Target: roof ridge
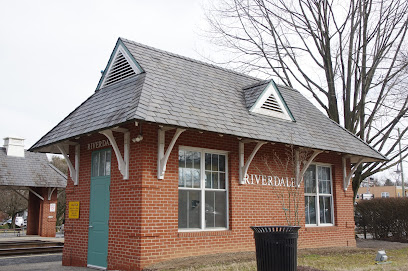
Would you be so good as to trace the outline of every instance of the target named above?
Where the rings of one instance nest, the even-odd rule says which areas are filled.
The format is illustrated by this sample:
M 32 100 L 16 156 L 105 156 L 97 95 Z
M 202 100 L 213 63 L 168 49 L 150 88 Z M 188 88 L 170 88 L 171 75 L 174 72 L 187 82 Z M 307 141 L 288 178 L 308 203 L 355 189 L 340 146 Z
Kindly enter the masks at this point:
M 147 49 L 162 53 L 185 60 L 193 62 L 199 64 L 222 70 L 228 72 L 238 75 L 246 77 L 250 79 L 257 80 L 262 80 L 262 79 L 242 73 L 235 71 L 231 69 L 224 68 L 210 63 L 184 56 L 174 53 L 161 49 L 156 48 L 151 46 L 140 43 L 121 37 L 119 37 L 123 42 L 127 42 L 144 48 Z
M 251 84 L 242 88 L 244 90 L 245 90 L 259 86 L 264 85 L 262 84 L 267 84 L 273 79 L 268 79 L 270 80 L 263 80 L 259 82 Z

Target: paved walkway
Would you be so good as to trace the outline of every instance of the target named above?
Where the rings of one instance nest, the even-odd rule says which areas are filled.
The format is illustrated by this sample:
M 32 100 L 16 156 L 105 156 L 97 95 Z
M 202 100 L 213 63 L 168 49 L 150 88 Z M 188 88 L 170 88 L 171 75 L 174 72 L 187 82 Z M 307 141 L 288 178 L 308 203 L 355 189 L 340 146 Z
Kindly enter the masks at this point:
M 56 254 L 46 254 L 36 255 L 18 256 L 4 257 L 0 257 L 0 271 L 89 271 L 94 270 L 89 268 L 81 267 L 74 267 L 62 266 L 61 262 L 62 260 L 62 253 Z

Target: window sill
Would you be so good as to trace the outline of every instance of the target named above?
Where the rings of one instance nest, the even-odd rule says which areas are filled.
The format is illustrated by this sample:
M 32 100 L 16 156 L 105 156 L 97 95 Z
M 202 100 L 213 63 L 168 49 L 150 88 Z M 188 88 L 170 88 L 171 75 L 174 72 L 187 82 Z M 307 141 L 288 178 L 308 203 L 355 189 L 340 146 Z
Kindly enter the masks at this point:
M 222 229 L 218 230 L 206 230 L 188 231 L 179 231 L 178 233 L 178 237 L 195 237 L 214 236 L 223 236 L 232 234 L 232 231 L 227 229 Z
M 337 231 L 338 229 L 338 227 L 333 225 L 327 225 L 323 226 L 305 226 L 305 231 L 307 232 L 311 232 L 328 231 Z

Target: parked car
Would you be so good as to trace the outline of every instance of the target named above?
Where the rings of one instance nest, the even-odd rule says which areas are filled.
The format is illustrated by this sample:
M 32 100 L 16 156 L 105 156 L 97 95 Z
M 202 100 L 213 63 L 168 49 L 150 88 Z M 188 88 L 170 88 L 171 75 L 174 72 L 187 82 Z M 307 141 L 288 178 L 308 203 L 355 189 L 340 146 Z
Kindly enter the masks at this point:
M 0 223 L 1 226 L 9 224 L 11 224 L 11 219 L 7 219 L 3 221 Z

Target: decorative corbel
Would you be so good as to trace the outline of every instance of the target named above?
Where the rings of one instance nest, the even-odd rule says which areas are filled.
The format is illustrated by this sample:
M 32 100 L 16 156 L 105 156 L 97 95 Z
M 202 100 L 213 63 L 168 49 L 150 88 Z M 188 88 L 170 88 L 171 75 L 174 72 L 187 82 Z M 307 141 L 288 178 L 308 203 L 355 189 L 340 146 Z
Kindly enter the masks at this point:
M 71 179 L 73 180 L 74 184 L 74 185 L 78 185 L 79 181 L 79 169 L 80 149 L 80 145 L 77 143 L 75 143 L 75 167 L 73 166 L 69 157 L 62 144 L 58 144 L 56 145 L 59 150 L 64 157 L 66 161 L 69 168 Z
M 170 154 L 178 138 L 186 129 L 177 128 L 177 129 L 166 151 L 167 152 L 164 152 L 165 144 L 165 131 L 170 130 L 175 128 L 163 127 L 158 130 L 158 170 L 157 175 L 158 179 L 164 179 L 164 176 L 166 169 L 167 162 Z
M 99 132 L 99 133 L 104 135 L 107 137 L 111 144 L 116 156 L 120 173 L 122 174 L 124 180 L 127 180 L 129 177 L 129 159 L 130 137 L 130 133 L 127 129 L 121 128 L 117 128 L 113 131 L 124 133 L 124 154 L 123 158 L 122 156 L 112 132 L 110 129 Z
M 317 156 L 318 155 L 324 151 L 318 150 L 313 150 L 313 153 L 305 163 L 301 171 L 300 168 L 300 163 L 301 163 L 299 155 L 299 149 L 296 149 L 295 152 L 295 161 L 296 179 L 296 183 L 297 187 L 300 187 L 301 182 L 307 169 L 313 161 Z
M 48 200 L 51 200 L 52 195 L 56 188 L 57 187 L 49 187 L 48 190 Z
M 254 157 L 258 151 L 263 145 L 267 143 L 267 142 L 256 141 L 248 140 L 240 140 L 239 143 L 239 184 L 245 184 L 245 183 L 247 176 L 247 172 L 250 165 Z M 247 161 L 245 163 L 244 148 L 244 144 L 250 142 L 257 142 L 257 144 L 253 150 Z
M 364 158 L 362 158 L 358 159 L 358 160 L 351 169 L 350 173 L 347 176 L 347 158 L 350 156 L 344 156 L 342 157 L 343 169 L 343 187 L 344 191 L 347 191 L 347 189 L 350 183 L 352 176 L 358 168 L 362 163 Z

